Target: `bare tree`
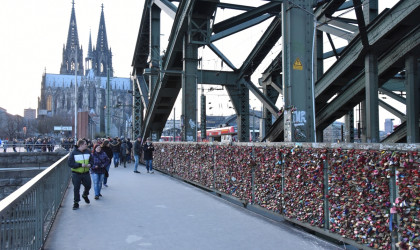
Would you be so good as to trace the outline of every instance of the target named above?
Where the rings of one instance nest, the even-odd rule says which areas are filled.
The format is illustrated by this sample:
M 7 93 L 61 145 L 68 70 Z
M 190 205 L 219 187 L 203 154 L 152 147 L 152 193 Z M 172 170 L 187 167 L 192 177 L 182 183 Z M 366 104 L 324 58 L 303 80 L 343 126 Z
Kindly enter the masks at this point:
M 7 138 L 10 140 L 14 138 L 19 138 L 23 137 L 23 128 L 25 124 L 24 121 L 23 117 L 22 117 L 18 115 L 9 115 L 8 118 L 6 122 L 6 126 L 2 132 L 5 134 L 6 138 Z
M 51 117 L 42 117 L 38 118 L 38 122 L 37 127 L 38 133 L 43 134 L 49 134 L 54 132 L 54 126 L 71 126 L 72 124 L 72 118 L 65 114 L 57 114 Z

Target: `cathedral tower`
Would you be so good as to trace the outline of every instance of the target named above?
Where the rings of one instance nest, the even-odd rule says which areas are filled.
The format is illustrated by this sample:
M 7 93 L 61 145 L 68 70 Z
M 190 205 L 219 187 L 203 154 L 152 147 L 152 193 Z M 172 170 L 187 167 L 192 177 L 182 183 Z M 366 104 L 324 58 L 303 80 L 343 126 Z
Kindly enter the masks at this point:
M 96 76 L 101 76 L 106 77 L 108 71 L 111 78 L 113 75 L 112 58 L 112 54 L 111 50 L 108 46 L 107 36 L 104 16 L 103 5 L 102 3 L 102 8 L 99 27 L 96 46 L 93 51 L 92 67 Z
M 60 70 L 60 74 L 75 74 L 76 63 L 76 58 L 77 56 L 78 70 L 78 74 L 83 75 L 84 71 L 83 66 L 83 50 L 79 43 L 76 19 L 75 15 L 74 0 L 73 0 L 72 5 L 72 9 L 69 28 L 68 34 L 67 41 L 66 45 L 63 45 L 63 51 L 62 62 Z

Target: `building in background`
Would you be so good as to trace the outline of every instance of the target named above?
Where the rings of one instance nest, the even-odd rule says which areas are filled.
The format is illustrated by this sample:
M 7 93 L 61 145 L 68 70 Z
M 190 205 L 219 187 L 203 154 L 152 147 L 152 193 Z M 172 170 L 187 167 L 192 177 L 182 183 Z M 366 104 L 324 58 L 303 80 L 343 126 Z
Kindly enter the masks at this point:
M 82 135 L 96 136 L 94 135 L 100 133 L 109 136 L 120 136 L 120 127 L 130 119 L 132 115 L 132 94 L 127 91 L 132 91 L 132 84 L 130 78 L 114 77 L 112 62 L 112 52 L 108 45 L 103 6 L 102 7 L 97 39 L 96 46 L 92 46 L 91 34 L 89 34 L 89 42 L 87 54 L 84 60 L 85 67 L 83 61 L 83 49 L 79 42 L 74 4 L 73 1 L 67 40 L 63 47 L 62 61 L 59 74 L 55 74 L 44 72 L 42 77 L 41 88 L 41 95 L 38 102 L 38 117 L 46 116 L 51 117 L 57 116 L 66 117 L 71 117 L 74 122 L 75 106 L 75 85 L 77 81 L 77 112 L 87 112 L 89 118 L 86 118 L 93 127 L 89 127 L 89 133 L 83 130 Z M 106 134 L 106 122 L 108 118 L 110 122 L 109 134 Z M 109 107 L 107 107 L 107 102 L 108 90 L 109 92 Z M 59 125 L 71 125 L 69 124 L 56 124 Z M 109 108 L 109 117 L 107 116 Z M 117 103 L 120 108 L 117 108 Z
M 389 135 L 389 134 L 393 133 L 394 129 L 393 123 L 394 119 L 385 119 L 384 125 L 385 133 L 385 134 Z
M 33 120 L 36 119 L 36 109 L 35 109 L 27 108 L 29 109 L 24 109 L 24 118 L 29 120 Z

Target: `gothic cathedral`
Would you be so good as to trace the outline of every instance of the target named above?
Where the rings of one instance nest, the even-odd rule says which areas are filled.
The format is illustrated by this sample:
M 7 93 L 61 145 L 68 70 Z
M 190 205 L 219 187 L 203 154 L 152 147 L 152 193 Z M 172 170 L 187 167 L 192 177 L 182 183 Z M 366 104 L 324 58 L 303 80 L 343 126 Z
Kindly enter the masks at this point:
M 74 117 L 75 111 L 77 106 L 78 118 L 81 112 L 87 118 L 89 129 L 89 134 L 84 136 L 92 137 L 96 134 L 102 133 L 108 136 L 126 136 L 130 134 L 132 114 L 131 112 L 132 108 L 132 84 L 129 78 L 114 77 L 113 73 L 112 56 L 112 52 L 108 45 L 103 6 L 102 7 L 98 33 L 96 47 L 92 46 L 91 34 L 89 34 L 89 42 L 87 54 L 83 64 L 83 48 L 79 41 L 74 4 L 73 0 L 67 41 L 63 46 L 62 61 L 60 68 L 60 74 L 43 73 L 41 85 L 41 95 L 38 101 L 38 117 L 47 116 L 51 117 L 58 116 Z M 77 105 L 75 108 L 76 100 L 76 92 L 77 94 Z

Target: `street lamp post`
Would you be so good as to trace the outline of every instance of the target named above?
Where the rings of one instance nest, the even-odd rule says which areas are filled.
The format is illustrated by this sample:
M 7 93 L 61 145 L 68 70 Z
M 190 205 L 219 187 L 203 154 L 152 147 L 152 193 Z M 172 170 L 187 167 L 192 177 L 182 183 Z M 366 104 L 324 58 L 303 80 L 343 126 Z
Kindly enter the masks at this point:
M 77 92 L 77 70 L 78 66 L 77 59 L 77 51 L 78 49 L 76 44 L 75 46 L 75 87 L 74 91 L 75 97 L 75 108 L 74 113 L 75 111 L 75 117 L 74 122 L 75 120 L 74 127 L 74 141 L 77 142 L 77 103 L 78 99 Z
M 106 132 L 107 136 L 110 136 L 110 107 L 111 109 L 110 100 L 110 79 L 109 68 L 107 68 L 107 82 L 106 89 L 107 93 L 106 104 L 107 110 L 106 108 L 107 114 Z
M 173 129 L 174 129 L 173 134 L 173 140 L 175 143 L 176 131 L 176 127 L 175 129 L 176 124 L 175 119 L 175 106 L 174 109 L 174 114 Z
M 253 133 L 252 138 L 253 136 L 252 141 L 255 142 L 255 108 L 253 108 Z

